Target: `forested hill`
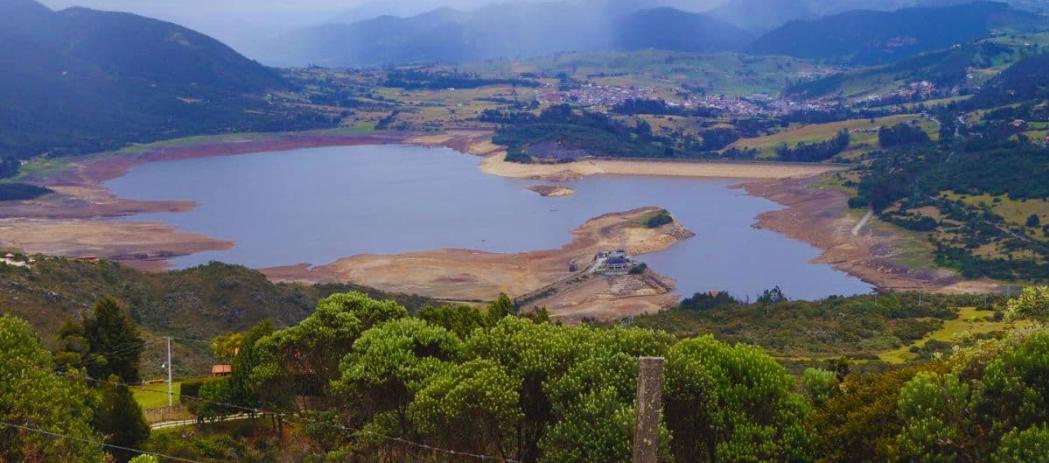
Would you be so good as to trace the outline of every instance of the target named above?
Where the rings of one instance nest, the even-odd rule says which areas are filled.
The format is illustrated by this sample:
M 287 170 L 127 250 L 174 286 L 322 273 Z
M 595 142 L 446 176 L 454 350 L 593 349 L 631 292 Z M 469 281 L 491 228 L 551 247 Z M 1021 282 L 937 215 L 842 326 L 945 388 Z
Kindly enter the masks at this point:
M 974 104 L 987 106 L 1049 98 L 1049 54 L 1041 54 L 1020 61 L 1008 68 L 989 83 L 974 99 Z
M 0 3 L 0 83 L 0 156 L 24 157 L 49 152 L 58 154 L 86 152 L 118 147 L 128 142 L 153 140 L 189 134 L 268 128 L 283 115 L 273 113 L 263 98 L 267 92 L 289 86 L 278 73 L 244 57 L 214 39 L 177 25 L 134 15 L 75 8 L 54 12 L 31 0 L 5 0 Z
M 412 63 L 458 63 L 497 58 L 538 56 L 567 51 L 626 50 L 655 48 L 678 51 L 713 52 L 742 49 L 753 37 L 750 33 L 706 15 L 669 8 L 646 9 L 631 11 L 602 7 L 585 2 L 562 1 L 549 3 L 498 4 L 471 11 L 441 9 L 406 18 L 386 16 L 349 24 L 328 24 L 302 30 L 279 39 L 272 44 L 270 54 L 262 58 L 265 62 L 279 65 L 372 66 Z
M 279 326 L 294 324 L 308 315 L 318 300 L 334 292 L 363 291 L 377 298 L 392 298 L 413 311 L 438 302 L 426 298 L 386 293 L 356 285 L 342 284 L 310 286 L 294 284 L 273 284 L 259 272 L 238 266 L 215 263 L 179 271 L 158 273 L 136 271 L 110 262 L 87 262 L 62 258 L 46 258 L 38 256 L 31 269 L 0 265 L 0 315 L 14 315 L 26 320 L 40 333 L 55 333 L 67 321 L 79 321 L 102 297 L 111 297 L 118 301 L 141 327 L 149 340 L 168 335 L 192 339 L 210 339 L 225 332 L 245 330 L 263 320 L 270 320 Z M 208 343 L 179 343 L 180 368 L 189 371 L 201 371 L 209 365 Z M 156 374 L 158 362 L 147 362 L 146 373 Z M 54 340 L 47 334 L 46 341 Z
M 859 97 L 875 93 L 889 86 L 898 87 L 911 82 L 928 81 L 942 88 L 974 88 L 984 83 L 980 80 L 971 79 L 974 69 L 989 70 L 1017 62 L 1025 58 L 1029 48 L 998 43 L 993 38 L 957 47 L 925 53 L 886 65 L 859 68 L 790 86 L 786 90 L 786 94 L 794 97 L 813 98 L 840 96 L 848 98 Z
M 794 21 L 764 35 L 749 46 L 747 51 L 756 54 L 773 54 L 859 65 L 884 64 L 936 49 L 941 49 L 987 37 L 999 30 L 1029 31 L 1049 28 L 1049 21 L 1032 13 L 1013 9 L 1005 3 L 991 2 L 976 2 L 968 4 L 942 7 L 906 8 L 891 13 L 860 10 L 848 12 L 812 21 Z

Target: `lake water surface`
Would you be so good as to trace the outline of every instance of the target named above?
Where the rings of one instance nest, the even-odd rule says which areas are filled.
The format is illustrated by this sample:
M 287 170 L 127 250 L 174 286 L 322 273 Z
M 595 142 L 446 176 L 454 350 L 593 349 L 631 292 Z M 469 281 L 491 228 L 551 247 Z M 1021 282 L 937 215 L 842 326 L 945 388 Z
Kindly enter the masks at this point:
M 167 222 L 179 228 L 237 242 L 231 250 L 201 253 L 175 259 L 176 267 L 186 267 L 216 260 L 259 268 L 303 263 L 322 264 L 356 254 L 387 254 L 442 248 L 464 248 L 500 252 L 513 252 L 558 248 L 571 240 L 570 230 L 599 215 L 653 205 L 665 208 L 697 236 L 663 252 L 642 257 L 657 272 L 676 278 L 681 295 L 718 288 L 744 298 L 778 284 L 790 298 L 805 299 L 870 292 L 870 285 L 826 265 L 809 263 L 820 253 L 815 248 L 773 232 L 752 228 L 758 214 L 780 208 L 778 204 L 731 187 L 732 181 L 660 177 L 599 176 L 566 183 L 578 192 L 570 197 L 544 198 L 525 188 L 543 182 L 492 177 L 477 170 L 481 159 L 441 148 L 386 145 L 300 149 L 289 151 L 147 163 L 133 168 L 126 176 L 105 183 L 116 196 L 145 200 L 193 200 L 200 206 L 190 212 L 141 214 L 128 219 Z

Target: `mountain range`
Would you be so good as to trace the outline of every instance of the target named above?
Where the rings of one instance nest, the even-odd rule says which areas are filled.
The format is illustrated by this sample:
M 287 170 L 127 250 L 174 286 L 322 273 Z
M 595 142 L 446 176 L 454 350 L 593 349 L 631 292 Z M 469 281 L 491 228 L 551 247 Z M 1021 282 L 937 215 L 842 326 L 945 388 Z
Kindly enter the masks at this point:
M 1032 13 L 1011 8 L 1008 4 L 996 2 L 975 2 L 955 6 L 906 8 L 890 12 L 855 10 L 810 21 L 793 21 L 762 36 L 746 48 L 747 53 L 763 55 L 782 55 L 854 65 L 871 65 L 888 63 L 929 51 L 941 49 L 987 37 L 998 31 L 1021 31 L 1026 32 L 1043 29 L 1047 26 L 1045 19 Z
M 561 1 L 493 4 L 473 10 L 439 9 L 408 17 L 385 16 L 349 23 L 338 20 L 283 36 L 267 46 L 262 61 L 281 66 L 377 66 L 412 63 L 459 63 L 497 58 L 521 58 L 568 51 L 626 51 L 647 48 L 693 52 L 745 51 L 754 54 L 778 54 L 851 65 L 870 65 L 887 63 L 929 51 L 984 38 L 999 30 L 1028 31 L 1049 25 L 1044 18 L 1001 2 L 948 0 L 729 0 L 704 13 L 661 5 L 687 6 L 687 1 L 657 0 L 565 0 Z
M 624 14 L 617 8 L 607 8 L 605 3 L 560 2 L 492 5 L 471 11 L 441 9 L 405 18 L 386 16 L 350 24 L 330 23 L 281 37 L 272 44 L 270 56 L 261 57 L 263 61 L 278 65 L 368 66 L 425 62 L 455 63 L 505 57 L 528 57 L 567 51 L 629 50 L 644 48 L 666 48 L 679 51 L 716 52 L 742 49 L 753 37 L 751 33 L 703 14 L 668 8 L 656 8 L 637 10 Z
M 4 0 L 0 5 L 0 67 L 0 152 L 0 156 L 24 157 L 44 153 L 88 152 L 114 148 L 129 142 L 171 138 L 182 134 L 264 128 L 279 118 L 265 115 L 269 105 L 260 97 L 267 91 L 288 88 L 288 83 L 275 71 L 248 59 L 213 39 L 177 25 L 134 15 L 73 8 L 55 12 L 32 0 Z

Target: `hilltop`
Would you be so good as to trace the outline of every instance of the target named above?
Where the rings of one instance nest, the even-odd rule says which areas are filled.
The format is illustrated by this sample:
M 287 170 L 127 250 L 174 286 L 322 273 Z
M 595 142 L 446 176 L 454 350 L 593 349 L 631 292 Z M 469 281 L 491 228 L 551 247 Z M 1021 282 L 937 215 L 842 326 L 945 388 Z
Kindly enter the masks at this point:
M 890 92 L 914 82 L 927 81 L 944 91 L 968 93 L 977 89 L 1008 66 L 1023 59 L 1032 52 L 1043 48 L 1018 45 L 994 39 L 989 39 L 957 47 L 929 52 L 886 65 L 854 69 L 788 87 L 784 92 L 791 97 L 806 98 L 840 97 L 850 99 Z
M 70 154 L 106 150 L 129 143 L 168 138 L 189 134 L 249 130 L 268 130 L 318 124 L 272 106 L 265 97 L 268 92 L 289 89 L 289 83 L 276 71 L 248 59 L 218 41 L 177 25 L 130 14 L 72 8 L 55 12 L 32 0 L 17 0 L 0 6 L 0 64 L 4 71 L 0 76 L 0 156 L 27 157 L 43 153 Z
M 1046 27 L 1037 15 L 1011 8 L 1008 4 L 992 2 L 976 2 L 970 4 L 941 7 L 906 8 L 891 12 L 856 10 L 809 21 L 794 21 L 766 34 L 747 47 L 747 52 L 755 54 L 778 54 L 852 65 L 866 65 L 885 64 L 925 52 L 949 47 L 988 37 L 997 31 L 1031 31 Z

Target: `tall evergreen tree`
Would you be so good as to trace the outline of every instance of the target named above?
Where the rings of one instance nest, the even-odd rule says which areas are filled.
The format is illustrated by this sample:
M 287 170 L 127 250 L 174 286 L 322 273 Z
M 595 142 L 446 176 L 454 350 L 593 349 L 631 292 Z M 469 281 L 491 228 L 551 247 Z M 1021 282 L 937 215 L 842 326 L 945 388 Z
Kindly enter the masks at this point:
M 140 382 L 140 359 L 145 347 L 145 343 L 133 321 L 112 298 L 103 298 L 95 305 L 93 315 L 84 320 L 84 338 L 88 341 L 89 353 L 86 365 L 88 375 L 97 379 L 104 379 L 116 374 L 123 383 L 134 384 Z

